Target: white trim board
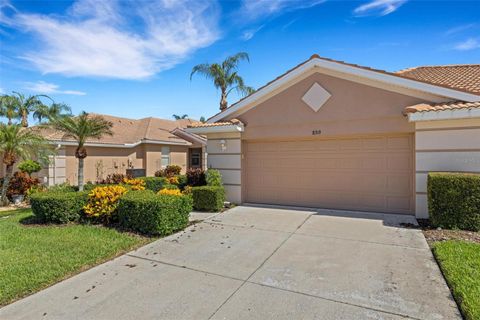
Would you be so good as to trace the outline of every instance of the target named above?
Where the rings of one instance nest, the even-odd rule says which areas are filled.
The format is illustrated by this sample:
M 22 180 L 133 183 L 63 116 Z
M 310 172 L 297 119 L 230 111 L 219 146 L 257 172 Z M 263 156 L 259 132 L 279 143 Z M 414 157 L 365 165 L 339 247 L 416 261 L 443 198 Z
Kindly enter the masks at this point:
M 480 108 L 472 108 L 470 109 L 455 109 L 436 111 L 430 111 L 410 113 L 408 115 L 408 122 L 428 121 L 443 120 L 464 119 L 475 118 L 480 118 Z
M 189 128 L 185 129 L 186 132 L 197 134 L 218 133 L 238 132 L 242 132 L 244 131 L 244 127 L 243 126 L 235 125 L 231 124 L 233 125 L 213 126 L 207 126 L 203 127 Z
M 471 102 L 480 100 L 480 95 L 477 95 L 461 91 L 434 85 L 393 75 L 387 74 L 372 70 L 368 70 L 358 67 L 347 65 L 337 62 L 330 61 L 319 58 L 314 58 L 297 68 L 291 71 L 249 96 L 209 119 L 206 123 L 212 123 L 237 116 L 251 109 L 261 102 L 264 97 L 272 92 L 281 88 L 302 75 L 316 68 L 320 68 L 325 70 L 329 70 L 343 74 L 375 81 L 387 84 L 394 87 L 403 88 L 434 95 L 442 97 L 446 99 L 466 101 Z M 316 70 L 316 72 L 321 72 L 321 70 Z

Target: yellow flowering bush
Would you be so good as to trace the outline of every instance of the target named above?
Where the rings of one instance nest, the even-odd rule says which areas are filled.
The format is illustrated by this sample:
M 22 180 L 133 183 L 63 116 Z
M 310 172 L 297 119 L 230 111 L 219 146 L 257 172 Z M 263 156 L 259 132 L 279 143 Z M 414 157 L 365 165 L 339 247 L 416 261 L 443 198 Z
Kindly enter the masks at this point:
M 163 189 L 158 192 L 159 195 L 170 195 L 181 196 L 183 195 L 181 191 L 178 189 Z
M 179 180 L 177 176 L 175 176 L 171 177 L 167 178 L 167 179 L 170 184 L 177 185 L 179 184 Z
M 99 218 L 108 222 L 113 213 L 115 212 L 122 194 L 123 195 L 127 192 L 127 188 L 119 185 L 113 186 L 97 187 L 91 190 L 91 191 L 88 195 L 88 199 L 87 203 L 83 208 L 85 213 L 88 217 L 92 217 Z
M 140 179 L 132 179 L 124 178 L 123 181 L 126 184 L 131 186 L 131 190 L 145 190 L 145 181 Z
M 182 193 L 185 195 L 191 195 L 192 193 L 192 186 L 188 186 L 189 185 L 185 186 L 185 187 Z

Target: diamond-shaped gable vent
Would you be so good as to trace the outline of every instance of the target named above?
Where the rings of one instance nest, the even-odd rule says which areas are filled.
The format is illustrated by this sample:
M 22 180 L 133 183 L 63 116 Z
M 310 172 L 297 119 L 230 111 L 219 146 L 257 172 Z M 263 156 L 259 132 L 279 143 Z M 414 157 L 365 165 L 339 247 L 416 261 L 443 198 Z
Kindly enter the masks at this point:
M 302 99 L 313 111 L 317 112 L 326 102 L 331 96 L 332 95 L 317 83 L 314 83 L 312 86 L 306 93 L 302 98 Z

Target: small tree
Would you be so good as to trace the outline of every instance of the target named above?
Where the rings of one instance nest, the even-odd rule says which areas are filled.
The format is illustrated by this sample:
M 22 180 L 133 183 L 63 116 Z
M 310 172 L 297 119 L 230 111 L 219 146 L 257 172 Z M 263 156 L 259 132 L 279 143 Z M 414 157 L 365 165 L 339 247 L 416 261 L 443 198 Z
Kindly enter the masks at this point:
M 49 124 L 51 127 L 64 133 L 64 137 L 73 139 L 78 143 L 75 152 L 75 156 L 78 160 L 78 186 L 80 191 L 82 191 L 84 186 L 84 160 L 87 156 L 87 151 L 85 147 L 85 143 L 89 138 L 100 139 L 106 135 L 114 135 L 111 129 L 113 125 L 112 122 L 108 121 L 101 116 L 97 115 L 90 115 L 83 111 L 79 116 L 73 117 L 62 117 L 54 118 Z
M 241 52 L 227 58 L 222 63 L 200 64 L 193 67 L 190 77 L 191 80 L 194 74 L 198 73 L 213 81 L 214 87 L 221 90 L 220 107 L 221 111 L 225 110 L 228 106 L 227 98 L 231 91 L 235 90 L 240 94 L 244 96 L 253 93 L 255 90 L 251 87 L 245 85 L 243 78 L 239 75 L 237 70 L 240 61 L 245 60 L 249 61 L 249 57 L 247 53 Z
M 49 106 L 43 105 L 36 109 L 33 113 L 33 118 L 40 123 L 44 122 L 45 120 L 52 121 L 57 118 L 62 117 L 71 116 L 71 108 L 67 104 L 61 103 L 53 103 Z
M 6 95 L 2 95 L 0 98 L 0 116 L 8 119 L 8 123 L 10 126 L 13 122 L 12 120 L 16 119 L 19 117 L 18 112 L 18 98 L 17 100 L 14 96 Z
M 21 171 L 27 173 L 30 177 L 32 173 L 39 172 L 42 168 L 42 167 L 39 162 L 32 160 L 25 160 L 20 163 L 19 162 L 18 169 Z
M 2 160 L 6 167 L 5 174 L 1 191 L 1 196 L 0 201 L 2 205 L 7 205 L 9 201 L 6 194 L 11 179 L 13 174 L 13 170 L 14 166 L 19 159 L 28 159 L 35 156 L 45 161 L 51 153 L 52 155 L 52 149 L 46 140 L 31 129 L 22 128 L 21 125 L 10 125 L 0 124 L 0 153 L 3 155 Z
M 182 116 L 175 114 L 173 114 L 173 117 L 175 120 L 188 119 L 188 115 L 187 114 L 183 114 Z
M 23 94 L 14 91 L 15 96 L 13 96 L 17 101 L 17 112 L 21 120 L 21 125 L 24 127 L 28 127 L 28 118 L 29 114 L 45 107 L 44 103 L 40 99 L 40 97 L 45 97 L 53 101 L 51 98 L 45 95 L 32 95 L 27 97 Z

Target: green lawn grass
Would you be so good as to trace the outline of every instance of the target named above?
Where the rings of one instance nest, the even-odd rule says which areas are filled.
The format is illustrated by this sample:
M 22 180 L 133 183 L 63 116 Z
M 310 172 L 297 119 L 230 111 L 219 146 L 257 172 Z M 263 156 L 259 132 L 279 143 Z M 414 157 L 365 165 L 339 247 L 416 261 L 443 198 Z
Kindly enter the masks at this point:
M 32 217 L 31 209 L 0 212 L 0 306 L 37 291 L 72 275 L 150 241 L 150 239 L 95 225 L 30 225 L 20 223 Z
M 457 302 L 461 308 L 462 312 L 467 320 L 480 319 L 480 244 L 461 241 L 446 241 L 444 242 L 438 242 L 433 244 L 433 251 Z

